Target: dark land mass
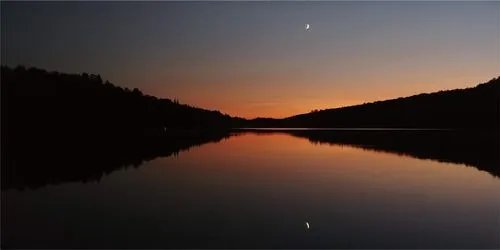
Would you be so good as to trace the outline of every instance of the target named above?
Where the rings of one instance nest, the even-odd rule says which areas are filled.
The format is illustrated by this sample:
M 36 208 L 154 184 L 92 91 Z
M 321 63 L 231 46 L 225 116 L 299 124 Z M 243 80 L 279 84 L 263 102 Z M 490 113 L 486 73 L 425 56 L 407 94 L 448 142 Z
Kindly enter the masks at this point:
M 258 118 L 250 121 L 248 127 L 263 127 L 270 128 L 274 127 L 303 128 L 430 128 L 453 129 L 481 129 L 496 130 L 500 129 L 500 76 L 487 82 L 471 88 L 441 91 L 427 94 L 422 94 L 406 97 L 346 107 L 315 111 L 282 119 Z
M 219 111 L 209 110 L 178 103 L 178 101 L 146 95 L 136 88 L 132 90 L 116 86 L 108 81 L 103 81 L 100 75 L 86 74 L 66 74 L 19 66 L 15 68 L 2 67 L 1 75 L 2 83 L 2 116 L 12 122 L 3 124 L 11 132 L 17 129 L 23 133 L 34 131 L 44 131 L 75 136 L 75 131 L 84 136 L 105 135 L 155 135 L 162 134 L 165 128 L 198 129 L 215 129 L 240 127 L 295 128 L 410 128 L 477 129 L 500 130 L 500 76 L 471 88 L 441 91 L 346 107 L 314 111 L 282 119 L 265 118 L 247 119 L 230 116 Z
M 16 68 L 1 67 L 1 110 L 2 116 L 1 133 L 2 189 L 15 188 L 30 188 L 70 181 L 82 181 L 99 180 L 102 175 L 123 167 L 132 165 L 137 166 L 142 162 L 158 157 L 171 155 L 194 146 L 228 137 L 232 128 L 254 127 L 345 127 L 368 128 L 378 127 L 393 128 L 451 128 L 470 131 L 463 134 L 424 132 L 411 135 L 392 132 L 381 134 L 372 132 L 312 133 L 308 131 L 290 131 L 292 135 L 306 137 L 312 141 L 356 146 L 424 158 L 471 165 L 498 176 L 498 149 L 500 77 L 472 88 L 446 91 L 342 108 L 318 111 L 282 119 L 261 118 L 252 120 L 229 116 L 220 112 L 191 106 L 167 99 L 145 95 L 139 90 L 118 87 L 96 75 L 90 74 L 67 74 L 20 66 Z M 481 131 L 480 136 L 472 131 Z
M 108 81 L 103 81 L 100 75 L 86 74 L 67 74 L 47 71 L 35 68 L 26 69 L 21 66 L 13 69 L 3 66 L 1 70 L 2 104 L 2 116 L 6 121 L 1 128 L 18 136 L 30 133 L 36 134 L 43 133 L 55 133 L 72 137 L 102 137 L 125 136 L 129 137 L 149 135 L 154 136 L 164 134 L 164 128 L 201 129 L 218 129 L 239 126 L 244 119 L 232 117 L 217 111 L 203 109 L 179 103 L 178 101 L 146 95 L 136 88 L 132 90 L 114 85 Z

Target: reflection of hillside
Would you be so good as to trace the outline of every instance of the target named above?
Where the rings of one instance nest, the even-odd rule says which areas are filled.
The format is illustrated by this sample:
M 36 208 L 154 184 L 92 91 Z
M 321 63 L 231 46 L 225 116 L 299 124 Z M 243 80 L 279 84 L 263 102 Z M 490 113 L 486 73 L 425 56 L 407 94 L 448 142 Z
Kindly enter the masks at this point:
M 500 177 L 500 144 L 498 131 L 484 132 L 436 131 L 365 131 L 361 130 L 357 131 L 353 130 L 337 131 L 313 130 L 292 130 L 290 131 L 280 131 L 297 137 L 306 138 L 312 143 L 339 145 L 347 145 L 360 148 L 391 153 L 408 156 L 420 159 L 429 159 L 444 162 L 463 164 L 474 167 L 482 171 L 486 171 L 495 176 Z M 257 133 L 266 133 L 269 131 L 253 131 Z M 273 134 L 278 131 L 272 131 Z
M 165 136 L 167 137 L 115 141 L 111 143 L 97 142 L 93 144 L 85 143 L 81 144 L 47 143 L 40 140 L 35 140 L 29 144 L 15 145 L 8 148 L 7 157 L 2 159 L 2 190 L 13 188 L 17 189 L 36 188 L 51 184 L 58 184 L 68 182 L 80 182 L 99 181 L 103 175 L 130 166 L 138 167 L 147 161 L 160 157 L 167 157 L 206 143 L 217 142 L 239 133 L 231 133 L 224 131 L 217 132 L 189 133 L 179 136 Z M 451 131 L 338 131 L 312 130 L 283 130 L 279 131 L 251 130 L 251 132 L 260 134 L 277 133 L 285 133 L 297 137 L 304 138 L 315 144 L 346 145 L 369 150 L 380 151 L 422 159 L 428 159 L 444 162 L 463 164 L 488 172 L 495 176 L 500 177 L 500 149 L 498 132 L 486 133 L 470 133 Z
M 2 190 L 13 188 L 17 189 L 36 188 L 51 184 L 58 184 L 66 182 L 80 182 L 99 181 L 103 175 L 130 166 L 138 167 L 145 162 L 160 157 L 166 157 L 177 154 L 182 151 L 207 143 L 220 141 L 231 136 L 228 132 L 218 131 L 220 132 L 207 132 L 177 136 L 164 137 L 155 139 L 151 138 L 131 141 L 116 141 L 109 143 L 97 141 L 93 144 L 86 143 L 82 144 L 74 143 L 67 145 L 52 142 L 32 144 L 25 147 L 9 147 L 8 157 L 2 163 Z

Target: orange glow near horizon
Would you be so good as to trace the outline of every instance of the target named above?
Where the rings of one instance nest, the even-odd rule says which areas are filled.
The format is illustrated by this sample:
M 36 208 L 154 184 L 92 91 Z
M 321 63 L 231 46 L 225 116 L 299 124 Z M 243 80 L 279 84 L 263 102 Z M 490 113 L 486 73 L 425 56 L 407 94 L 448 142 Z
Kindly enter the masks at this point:
M 251 119 L 259 117 L 274 118 L 284 118 L 299 114 L 307 113 L 316 109 L 324 109 L 344 107 L 377 101 L 409 96 L 424 93 L 436 92 L 441 90 L 456 89 L 472 87 L 492 79 L 494 75 L 484 77 L 485 74 L 457 74 L 452 77 L 428 77 L 423 76 L 419 79 L 404 79 L 403 74 L 390 77 L 379 77 L 367 79 L 358 79 L 355 83 L 368 87 L 344 86 L 336 91 L 335 85 L 328 86 L 327 82 L 338 82 L 330 79 L 313 79 L 323 87 L 319 89 L 310 89 L 305 80 L 289 79 L 279 79 L 288 82 L 290 87 L 285 89 L 271 88 L 262 91 L 260 86 L 254 88 L 250 80 L 238 85 L 231 84 L 230 80 L 217 84 L 207 82 L 197 79 L 174 79 L 181 82 L 192 82 L 191 84 L 179 85 L 172 89 L 166 88 L 159 84 L 159 88 L 154 91 L 153 95 L 167 98 L 178 99 L 183 103 L 213 110 L 218 110 L 228 115 Z M 184 86 L 190 86 L 195 84 L 207 86 L 201 91 L 194 90 Z M 180 94 L 177 96 L 171 96 L 172 91 Z M 348 81 L 348 79 L 340 79 L 337 81 Z M 384 82 L 385 78 L 393 80 Z M 283 84 L 274 84 L 279 86 Z M 159 79 L 155 81 L 163 81 Z

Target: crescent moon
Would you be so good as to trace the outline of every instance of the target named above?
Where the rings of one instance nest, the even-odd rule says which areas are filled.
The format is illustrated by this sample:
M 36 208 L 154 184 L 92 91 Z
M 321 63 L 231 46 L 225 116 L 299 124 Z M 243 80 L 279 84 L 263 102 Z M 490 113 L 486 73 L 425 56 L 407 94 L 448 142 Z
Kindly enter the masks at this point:
M 306 24 L 305 27 L 306 30 L 309 30 L 310 26 L 309 24 Z

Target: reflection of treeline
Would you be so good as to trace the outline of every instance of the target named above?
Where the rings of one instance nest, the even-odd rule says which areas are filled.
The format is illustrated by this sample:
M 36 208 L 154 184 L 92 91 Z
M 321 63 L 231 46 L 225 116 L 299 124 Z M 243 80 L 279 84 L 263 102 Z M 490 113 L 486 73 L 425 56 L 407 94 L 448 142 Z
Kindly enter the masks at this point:
M 298 115 L 283 119 L 256 119 L 252 121 L 252 127 L 323 127 L 392 128 L 449 128 L 472 129 L 491 129 L 498 130 L 500 126 L 500 77 L 472 88 L 441 91 L 429 94 L 421 94 L 408 97 L 340 108 L 315 111 L 310 113 Z
M 226 131 L 199 131 L 195 133 L 186 134 L 181 136 L 167 135 L 160 137 L 149 138 L 119 139 L 114 141 L 104 140 L 92 143 L 80 144 L 76 142 L 71 144 L 57 144 L 45 141 L 35 141 L 26 143 L 24 147 L 9 151 L 7 158 L 2 158 L 2 190 L 14 188 L 21 190 L 27 188 L 36 188 L 51 184 L 56 184 L 68 182 L 80 182 L 99 181 L 105 175 L 122 168 L 131 166 L 138 167 L 144 162 L 160 157 L 165 157 L 176 155 L 180 152 L 210 142 L 217 142 L 230 137 L 230 133 Z
M 166 157 L 174 155 L 189 148 L 211 142 L 218 142 L 231 136 L 241 134 L 246 132 L 210 131 L 199 131 L 181 136 L 166 135 L 162 137 L 132 140 L 128 139 L 104 142 L 97 141 L 92 145 L 62 145 L 43 142 L 35 142 L 27 144 L 24 150 L 11 151 L 7 158 L 2 158 L 2 189 L 14 188 L 19 189 L 40 187 L 49 184 L 56 184 L 68 182 L 77 182 L 98 181 L 104 175 L 128 166 L 138 167 L 144 162 L 159 157 Z M 319 144 L 345 145 L 365 149 L 390 153 L 422 159 L 427 159 L 445 162 L 468 165 L 487 172 L 500 178 L 500 143 L 498 139 L 500 135 L 496 132 L 434 131 L 326 131 L 323 130 L 277 131 L 255 130 L 250 132 L 262 134 L 273 133 L 286 133 L 294 136 L 308 139 L 311 143 Z
M 421 159 L 429 159 L 444 162 L 463 164 L 474 167 L 480 170 L 486 171 L 495 176 L 500 177 L 500 135 L 498 131 L 453 131 L 423 130 L 419 131 L 413 130 L 366 131 L 358 130 L 333 131 L 309 130 L 294 131 L 271 131 L 271 133 L 286 133 L 297 137 L 306 138 L 312 143 L 339 145 L 346 145 L 364 149 L 391 153 L 408 156 Z M 252 131 L 256 133 L 268 133 L 265 131 Z

